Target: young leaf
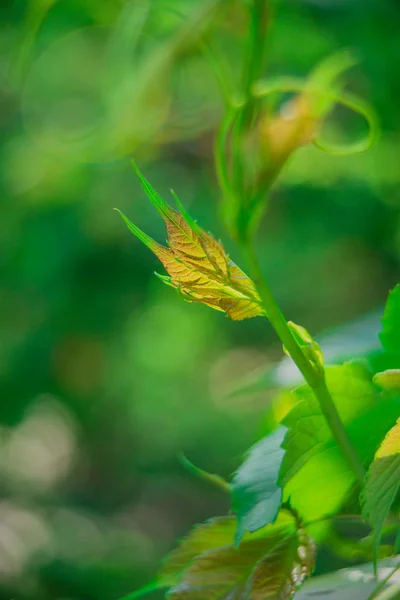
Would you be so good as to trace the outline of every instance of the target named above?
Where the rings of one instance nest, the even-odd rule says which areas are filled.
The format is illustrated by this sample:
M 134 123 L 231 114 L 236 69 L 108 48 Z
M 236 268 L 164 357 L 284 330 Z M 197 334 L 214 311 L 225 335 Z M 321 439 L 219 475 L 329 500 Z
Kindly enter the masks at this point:
M 366 485 L 362 493 L 363 513 L 364 517 L 369 521 L 375 532 L 375 560 L 377 557 L 377 553 L 382 533 L 382 529 L 392 504 L 400 488 L 400 417 L 395 426 L 389 431 L 375 455 L 375 459 L 372 463 L 368 472 Z
M 170 590 L 168 597 L 174 600 L 243 600 L 247 598 L 270 600 L 285 600 L 291 598 L 307 576 L 311 573 L 314 563 L 314 543 L 292 514 L 282 510 L 275 524 L 266 527 L 254 534 L 246 534 L 238 550 L 234 545 L 235 519 L 231 517 L 215 519 L 195 529 L 194 533 L 184 543 L 185 548 L 180 555 L 180 548 L 172 554 L 174 565 L 178 555 L 183 559 L 179 561 L 179 582 Z M 186 562 L 186 569 L 180 569 Z M 206 539 L 210 542 L 207 548 Z
M 220 242 L 199 227 L 185 212 L 181 213 L 171 208 L 160 196 L 134 165 L 137 175 L 146 194 L 163 219 L 167 230 L 169 248 L 164 247 L 153 240 L 132 223 L 121 212 L 120 214 L 130 230 L 158 257 L 170 276 L 166 283 L 178 289 L 187 301 L 200 302 L 225 313 L 233 320 L 241 320 L 265 314 L 259 297 L 253 283 L 238 266 L 231 261 Z M 182 208 L 178 200 L 178 206 Z
M 382 322 L 383 330 L 380 335 L 380 338 L 383 346 L 387 353 L 400 361 L 400 283 L 390 292 L 386 305 Z
M 314 366 L 321 374 L 324 370 L 324 357 L 321 349 L 319 345 L 312 337 L 305 328 L 290 321 L 289 320 L 288 325 L 294 337 L 306 356 Z M 284 346 L 285 353 L 290 357 L 290 355 Z
M 253 532 L 275 521 L 281 505 L 282 495 L 281 487 L 277 483 L 284 452 L 281 446 L 287 430 L 283 426 L 261 440 L 251 448 L 244 462 L 235 473 L 232 483 L 232 509 L 236 514 L 238 523 L 234 542 L 238 545 L 242 539 L 246 531 Z

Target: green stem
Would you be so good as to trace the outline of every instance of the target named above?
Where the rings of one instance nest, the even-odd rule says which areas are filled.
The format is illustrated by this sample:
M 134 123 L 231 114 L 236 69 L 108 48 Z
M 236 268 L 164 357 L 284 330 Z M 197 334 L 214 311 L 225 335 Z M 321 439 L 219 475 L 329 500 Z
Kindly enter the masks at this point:
M 191 462 L 185 455 L 181 454 L 179 457 L 180 462 L 184 468 L 194 475 L 213 485 L 217 487 L 226 493 L 231 494 L 231 487 L 228 482 L 218 475 L 213 473 L 210 473 L 198 467 Z
M 249 37 L 249 43 L 243 67 L 242 82 L 242 89 L 245 102 L 245 105 L 239 119 L 242 128 L 247 126 L 254 116 L 255 108 L 254 98 L 252 96 L 252 89 L 254 82 L 258 80 L 262 75 L 265 57 L 266 47 L 265 40 L 269 17 L 269 9 L 267 0 L 253 0 L 253 5 L 251 8 L 251 17 Z
M 156 580 L 146 585 L 139 589 L 119 599 L 120 600 L 136 600 L 159 589 L 163 587 L 168 587 L 165 585 L 161 584 Z
M 245 132 L 254 120 L 256 116 L 259 103 L 259 99 L 254 97 L 252 93 L 252 89 L 254 82 L 262 76 L 266 50 L 266 46 L 265 41 L 269 18 L 269 9 L 267 0 L 253 0 L 251 8 L 250 27 L 245 57 L 243 63 L 241 94 L 242 106 L 238 113 L 233 133 L 232 148 L 233 146 L 233 178 L 234 188 L 242 198 L 245 194 L 246 188 L 245 173 L 243 161 L 243 136 Z
M 313 391 L 328 424 L 333 436 L 361 486 L 364 484 L 364 469 L 348 437 L 331 395 L 327 387 L 324 374 L 319 373 L 307 358 L 293 336 L 287 322 L 265 280 L 252 244 L 248 241 L 243 247 L 251 271 L 250 275 L 253 279 L 265 308 L 268 319 L 296 365 L 306 381 Z

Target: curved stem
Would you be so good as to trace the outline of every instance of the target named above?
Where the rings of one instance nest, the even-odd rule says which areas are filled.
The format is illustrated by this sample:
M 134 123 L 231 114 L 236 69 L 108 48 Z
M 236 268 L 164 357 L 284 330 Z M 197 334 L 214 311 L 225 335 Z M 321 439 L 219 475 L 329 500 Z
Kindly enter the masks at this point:
M 243 104 L 238 113 L 237 118 L 233 132 L 233 138 L 232 142 L 234 167 L 233 172 L 233 178 L 234 188 L 241 197 L 245 196 L 246 184 L 245 171 L 243 161 L 243 135 L 256 116 L 259 103 L 258 98 L 255 98 L 252 93 L 252 87 L 255 81 L 259 79 L 262 75 L 266 50 L 265 40 L 269 21 L 269 14 L 270 10 L 267 0 L 253 0 L 250 9 L 250 21 L 248 42 L 243 63 L 241 93 Z
M 183 467 L 188 471 L 197 477 L 217 487 L 226 493 L 231 495 L 231 487 L 229 483 L 220 476 L 216 474 L 208 472 L 198 467 L 193 463 L 182 453 L 178 458 Z
M 364 482 L 364 469 L 348 437 L 331 395 L 328 389 L 324 375 L 317 371 L 305 355 L 295 339 L 279 307 L 264 278 L 256 255 L 250 240 L 243 247 L 251 270 L 250 274 L 257 288 L 267 314 L 268 319 L 296 365 L 306 381 L 314 393 L 333 436 L 361 486 Z

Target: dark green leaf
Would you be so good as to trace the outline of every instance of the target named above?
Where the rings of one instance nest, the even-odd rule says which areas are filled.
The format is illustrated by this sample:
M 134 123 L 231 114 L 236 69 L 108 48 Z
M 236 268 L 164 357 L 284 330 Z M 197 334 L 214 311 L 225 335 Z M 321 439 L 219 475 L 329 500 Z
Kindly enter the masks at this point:
M 285 451 L 280 447 L 287 431 L 286 427 L 279 427 L 276 431 L 261 440 L 251 448 L 246 459 L 236 472 L 232 482 L 232 510 L 236 512 L 238 523 L 235 540 L 238 545 L 246 531 L 253 532 L 263 527 L 269 523 L 273 523 L 281 506 L 282 492 L 281 488 L 277 483 L 279 472 Z

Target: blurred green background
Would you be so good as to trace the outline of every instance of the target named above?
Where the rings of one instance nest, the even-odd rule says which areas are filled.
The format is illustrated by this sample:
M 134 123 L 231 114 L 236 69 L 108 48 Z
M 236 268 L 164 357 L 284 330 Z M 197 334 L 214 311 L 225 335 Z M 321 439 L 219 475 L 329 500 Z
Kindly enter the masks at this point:
M 201 467 L 229 478 L 248 446 L 272 426 L 283 410 L 266 391 L 232 397 L 228 392 L 253 371 L 279 361 L 282 352 L 266 320 L 255 319 L 236 324 L 204 306 L 185 303 L 152 275 L 161 268 L 154 256 L 132 236 L 112 209 L 116 206 L 160 243 L 166 236 L 161 220 L 142 193 L 129 161 L 133 155 L 153 184 L 167 199 L 172 186 L 196 220 L 223 240 L 237 263 L 242 264 L 219 219 L 219 194 L 212 159 L 213 137 L 224 110 L 219 88 L 198 40 L 204 35 L 221 59 L 231 85 L 238 81 L 240 60 L 248 32 L 244 2 L 192 0 L 35 0 L 0 3 L 1 199 L 0 242 L 1 281 L 0 382 L 0 599 L 115 599 L 152 579 L 162 557 L 194 523 L 229 510 L 228 498 L 185 472 L 176 457 L 182 452 Z M 399 4 L 398 0 L 284 0 L 273 2 L 266 75 L 305 75 L 324 57 L 345 47 L 354 50 L 361 63 L 348 76 L 349 88 L 375 106 L 383 130 L 378 144 L 366 154 L 344 158 L 331 157 L 310 146 L 297 151 L 274 188 L 258 237 L 258 249 L 267 277 L 288 318 L 307 327 L 313 335 L 354 320 L 380 307 L 399 274 L 400 246 L 399 139 L 400 135 Z M 345 140 L 359 129 L 357 118 L 339 109 L 327 128 L 334 137 Z

